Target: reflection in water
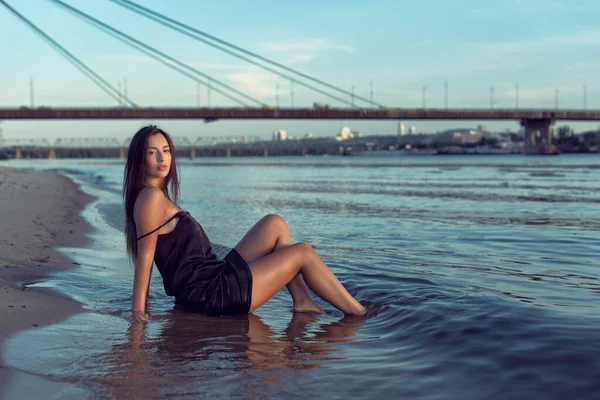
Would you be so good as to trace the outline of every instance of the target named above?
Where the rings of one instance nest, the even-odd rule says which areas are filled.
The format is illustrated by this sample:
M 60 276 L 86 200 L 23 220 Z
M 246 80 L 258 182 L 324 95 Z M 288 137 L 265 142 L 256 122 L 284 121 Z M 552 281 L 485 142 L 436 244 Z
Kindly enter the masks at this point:
M 294 384 L 289 375 L 304 370 L 324 367 L 323 361 L 345 359 L 342 349 L 335 347 L 336 343 L 351 342 L 357 329 L 364 323 L 365 317 L 346 317 L 330 323 L 319 323 L 319 315 L 295 313 L 282 334 L 278 334 L 258 316 L 253 314 L 231 317 L 208 317 L 175 309 L 165 314 L 153 317 L 150 321 L 133 321 L 127 329 L 127 341 L 113 345 L 107 354 L 99 355 L 92 360 L 95 369 L 104 364 L 108 372 L 92 379 L 99 385 L 94 390 L 109 390 L 110 395 L 117 397 L 128 396 L 141 398 L 156 395 L 189 395 L 193 393 L 206 395 L 214 391 L 222 395 L 224 391 L 248 394 L 268 386 L 269 390 L 288 391 Z

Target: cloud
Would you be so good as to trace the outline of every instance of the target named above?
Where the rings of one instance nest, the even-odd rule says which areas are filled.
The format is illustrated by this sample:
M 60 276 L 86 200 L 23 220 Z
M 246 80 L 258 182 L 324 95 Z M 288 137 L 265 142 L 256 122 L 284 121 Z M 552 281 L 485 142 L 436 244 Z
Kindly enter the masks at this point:
M 315 58 L 316 58 L 316 54 L 304 53 L 297 53 L 289 56 L 289 57 L 285 63 L 285 64 L 290 65 L 292 65 L 307 62 Z
M 352 46 L 337 44 L 326 39 L 304 39 L 300 40 L 277 41 L 267 43 L 263 46 L 268 50 L 278 52 L 302 52 L 306 53 L 332 51 L 340 51 L 348 53 L 355 53 L 355 50 Z
M 356 53 L 355 49 L 351 46 L 336 43 L 326 39 L 300 39 L 296 40 L 274 41 L 265 43 L 261 46 L 264 50 L 272 54 L 276 54 L 277 57 L 284 58 L 284 64 L 291 65 L 305 63 L 314 59 L 327 52 L 341 52 L 349 54 Z
M 277 93 L 276 86 L 281 78 L 254 65 L 242 65 L 232 64 L 219 68 L 221 71 L 230 70 L 223 75 L 226 81 L 237 89 L 251 96 L 256 97 L 270 104 L 274 104 Z M 354 53 L 355 51 L 352 47 L 334 43 L 325 39 L 304 39 L 306 40 L 286 41 L 278 41 L 266 43 L 262 47 L 268 51 L 278 53 L 282 55 L 284 65 L 291 65 L 303 63 L 313 60 L 321 54 L 330 51 L 339 51 L 349 53 Z M 280 97 L 290 93 L 286 83 L 280 85 L 279 92 Z M 200 67 L 202 63 L 198 62 L 190 62 L 191 65 Z M 218 65 L 214 64 L 210 67 Z
M 506 73 L 516 72 L 535 65 L 540 65 L 547 62 L 547 53 L 559 54 L 562 50 L 571 50 L 579 48 L 600 48 L 600 30 L 589 30 L 577 32 L 558 34 L 520 40 L 504 41 L 470 41 L 462 42 L 459 46 L 447 49 L 443 57 L 438 57 L 436 63 L 409 65 L 404 65 L 394 69 L 395 82 L 421 82 L 442 77 L 450 79 L 454 77 L 465 76 L 481 73 L 501 72 Z M 585 67 L 580 65 L 580 69 L 576 75 L 581 76 L 585 75 L 581 70 Z M 587 73 L 591 66 L 587 66 Z
M 394 67 L 393 74 L 393 78 L 395 82 L 402 83 L 407 82 L 421 84 L 433 79 L 445 78 L 449 79 L 462 76 L 468 76 L 479 73 L 485 73 L 501 71 L 505 72 L 518 71 L 532 64 L 536 60 L 533 58 L 519 58 L 497 57 L 494 55 L 487 55 L 479 54 L 476 58 L 469 54 L 465 54 L 460 51 L 450 56 L 448 61 L 440 60 L 433 64 L 429 63 L 424 65 L 420 64 L 407 66 Z
M 225 74 L 225 79 L 233 85 L 237 89 L 244 93 L 261 98 L 267 98 L 266 103 L 274 103 L 274 99 L 276 92 L 277 77 L 270 73 L 263 71 L 256 67 L 248 67 L 247 71 L 236 72 Z M 280 96 L 285 90 L 280 89 Z
M 544 52 L 550 50 L 556 51 L 560 48 L 591 47 L 600 47 L 600 30 L 584 31 L 551 35 L 528 39 L 517 41 L 491 42 L 473 42 L 466 45 L 472 47 L 472 51 L 484 51 L 489 54 L 507 55 L 521 53 Z
M 138 64 L 143 63 L 158 63 L 156 60 L 148 56 L 136 54 L 129 54 L 108 53 L 104 54 L 101 54 L 94 56 L 95 60 L 102 61 L 109 61 L 113 62 Z M 240 60 L 240 64 L 224 63 L 213 63 L 196 60 L 179 60 L 192 67 L 199 69 L 213 69 L 221 71 L 224 70 L 244 70 L 248 68 L 248 64 Z M 172 61 L 165 60 L 167 63 L 175 65 Z
M 237 64 L 215 63 L 210 63 L 199 61 L 190 60 L 192 61 L 182 61 L 186 64 L 192 67 L 199 69 L 215 69 L 220 71 L 225 70 L 247 70 L 249 64 Z
M 103 54 L 99 54 L 94 56 L 93 58 L 98 61 L 107 61 L 123 63 L 133 63 L 156 62 L 155 60 L 150 57 L 145 55 L 135 54 L 111 53 L 107 53 Z

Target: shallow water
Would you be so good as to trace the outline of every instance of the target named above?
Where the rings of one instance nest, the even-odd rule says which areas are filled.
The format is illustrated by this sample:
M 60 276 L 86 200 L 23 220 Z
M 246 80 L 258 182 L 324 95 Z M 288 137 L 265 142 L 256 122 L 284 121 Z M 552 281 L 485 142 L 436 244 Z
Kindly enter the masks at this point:
M 32 285 L 52 286 L 83 302 L 88 312 L 52 326 L 21 332 L 2 344 L 2 357 L 9 366 L 51 381 L 71 383 L 54 397 L 247 397 L 314 396 L 331 398 L 399 396 L 421 398 L 597 398 L 600 391 L 600 274 L 597 258 L 600 248 L 600 159 L 598 155 L 548 157 L 494 156 L 448 157 L 245 158 L 181 160 L 182 205 L 204 226 L 218 253 L 223 256 L 256 221 L 269 212 L 285 217 L 295 241 L 309 241 L 349 290 L 370 309 L 368 318 L 347 318 L 322 301 L 328 316 L 292 315 L 291 301 L 285 289 L 250 317 L 212 318 L 173 310 L 172 299 L 166 296 L 157 270 L 152 275 L 150 321 L 133 325 L 128 322 L 133 271 L 126 260 L 122 231 L 121 185 L 123 164 L 115 160 L 76 160 L 12 161 L 7 165 L 59 170 L 75 179 L 99 199 L 82 214 L 96 228 L 89 249 L 61 249 L 82 266 L 40 282 L 27 282 Z

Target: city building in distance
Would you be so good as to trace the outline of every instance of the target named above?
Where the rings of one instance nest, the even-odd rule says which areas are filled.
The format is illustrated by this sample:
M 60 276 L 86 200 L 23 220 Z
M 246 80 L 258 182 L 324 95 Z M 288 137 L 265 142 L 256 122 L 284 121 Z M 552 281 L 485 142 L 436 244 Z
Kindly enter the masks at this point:
M 282 129 L 279 129 L 273 132 L 273 140 L 276 141 L 285 141 L 291 139 L 291 136 L 288 136 L 287 132 L 286 131 Z

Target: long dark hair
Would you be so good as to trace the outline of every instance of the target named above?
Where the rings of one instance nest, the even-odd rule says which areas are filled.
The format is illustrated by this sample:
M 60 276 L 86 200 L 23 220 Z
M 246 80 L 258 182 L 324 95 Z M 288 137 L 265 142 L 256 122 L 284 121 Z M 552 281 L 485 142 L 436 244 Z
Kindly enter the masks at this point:
M 123 194 L 125 206 L 125 217 L 126 221 L 125 230 L 127 249 L 129 255 L 134 263 L 138 255 L 136 227 L 133 214 L 135 202 L 141 190 L 145 187 L 146 171 L 146 155 L 147 141 L 150 136 L 157 134 L 162 134 L 166 139 L 170 148 L 171 156 L 171 163 L 169 173 L 164 180 L 163 185 L 161 189 L 167 198 L 176 204 L 179 196 L 179 183 L 177 170 L 175 149 L 171 138 L 166 132 L 154 125 L 147 125 L 138 130 L 131 140 L 128 151 L 124 173 Z M 170 197 L 168 188 L 169 182 L 171 185 L 171 191 L 173 198 Z

